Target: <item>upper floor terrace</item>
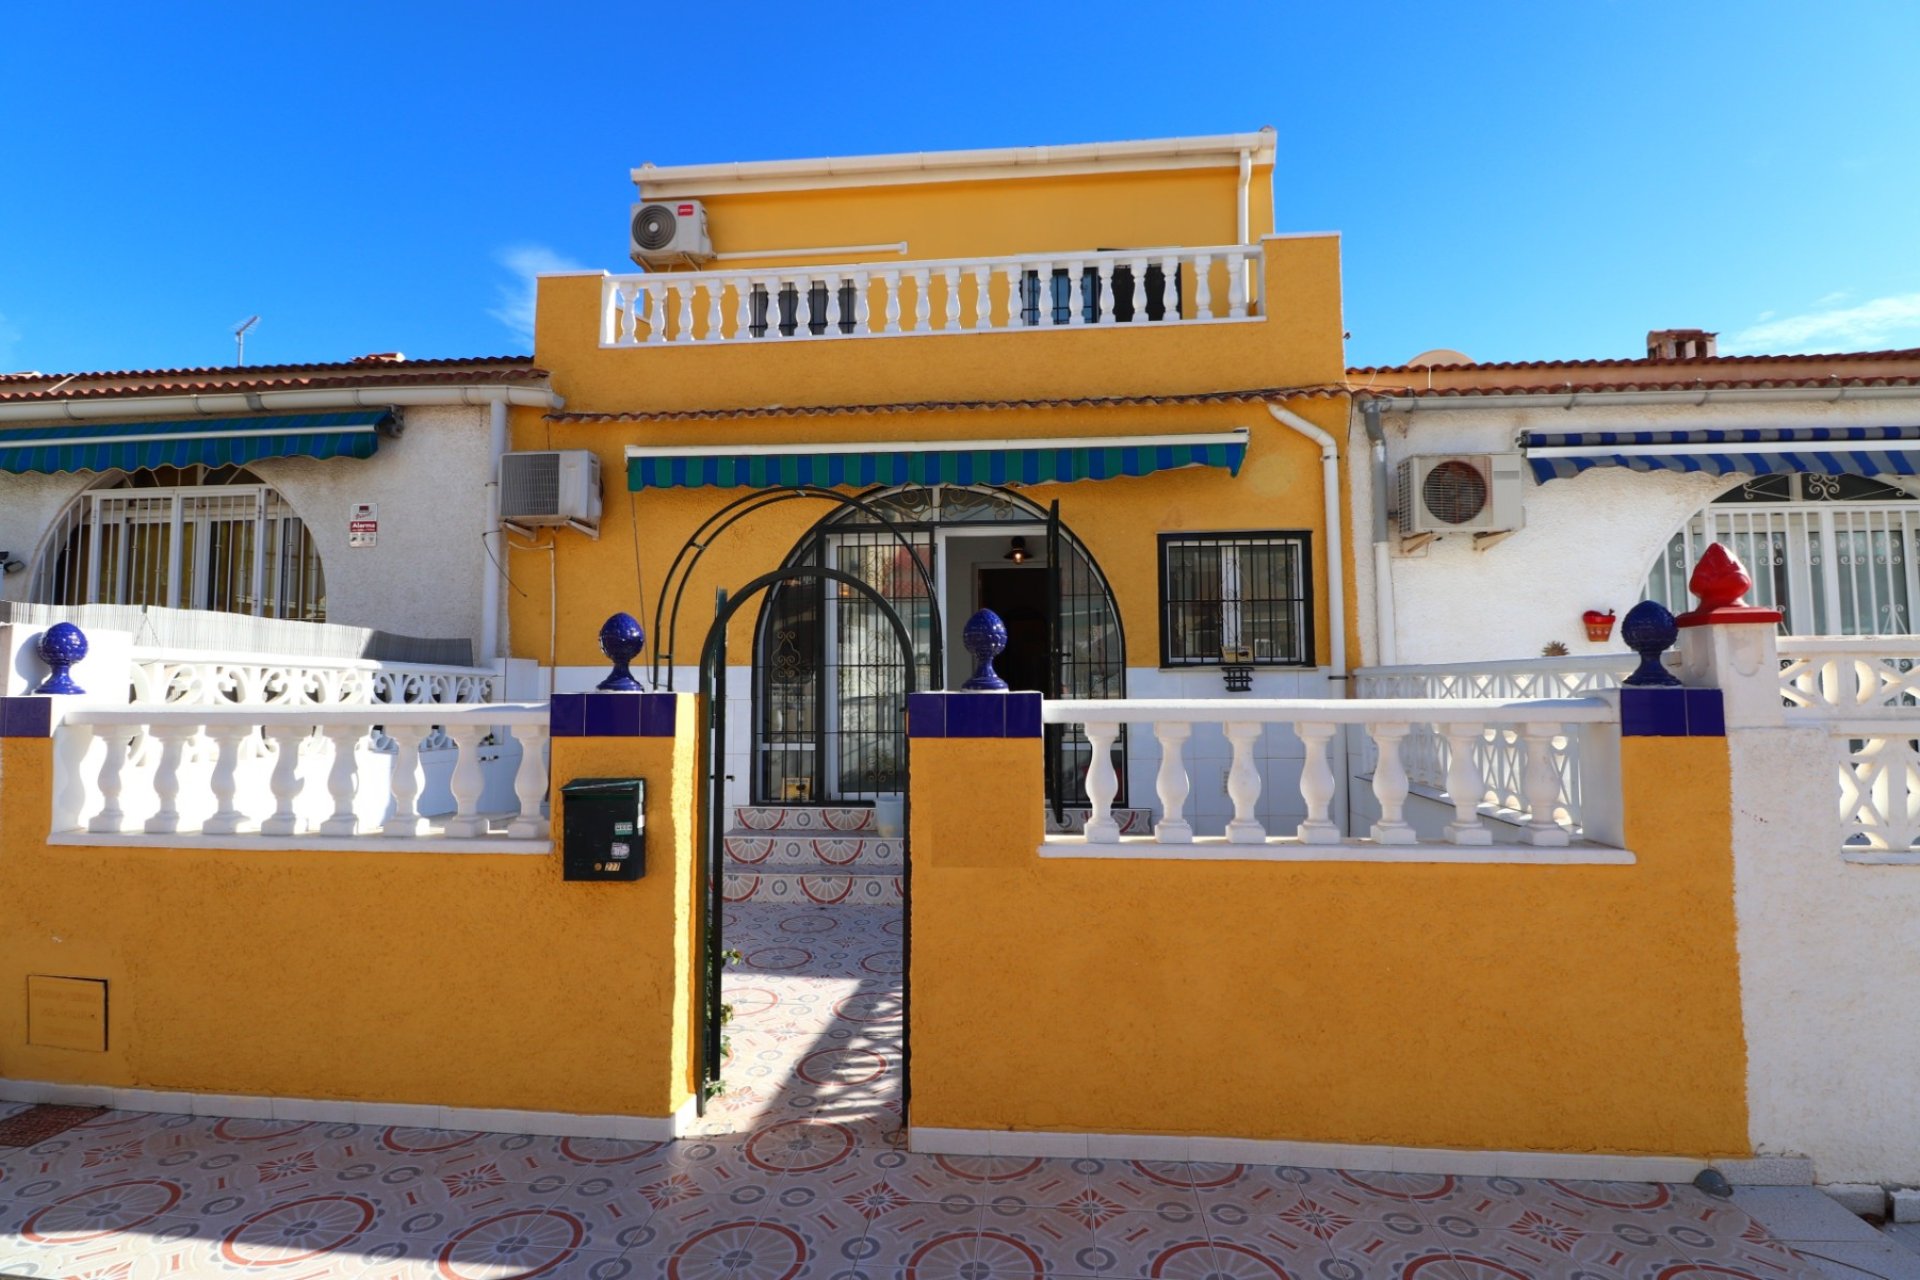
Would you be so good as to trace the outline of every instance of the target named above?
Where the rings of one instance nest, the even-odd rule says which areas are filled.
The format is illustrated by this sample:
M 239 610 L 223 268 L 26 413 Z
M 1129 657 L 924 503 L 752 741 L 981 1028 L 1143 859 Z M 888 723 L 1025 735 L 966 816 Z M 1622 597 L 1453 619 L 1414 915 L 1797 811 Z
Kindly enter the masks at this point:
M 1333 236 L 1274 234 L 1274 134 L 1262 132 L 1125 143 L 636 169 L 634 254 L 644 271 L 543 277 L 535 347 L 580 412 L 643 412 L 790 405 L 1176 393 L 1333 383 L 1342 375 L 1337 241 Z M 668 225 L 646 249 L 647 210 L 663 208 Z

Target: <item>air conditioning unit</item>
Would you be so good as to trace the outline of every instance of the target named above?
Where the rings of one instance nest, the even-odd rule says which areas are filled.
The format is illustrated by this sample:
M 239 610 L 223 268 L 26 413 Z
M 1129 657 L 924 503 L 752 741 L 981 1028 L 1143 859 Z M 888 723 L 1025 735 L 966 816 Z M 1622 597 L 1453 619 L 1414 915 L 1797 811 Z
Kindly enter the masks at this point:
M 714 255 L 708 232 L 706 211 L 702 202 L 695 200 L 637 202 L 633 209 L 630 232 L 630 255 L 637 264 L 648 267 L 696 264 L 710 260 Z
M 1399 463 L 1397 516 L 1402 537 L 1466 532 L 1482 533 L 1511 531 L 1520 527 L 1523 516 L 1523 475 L 1521 454 L 1510 453 L 1483 455 L 1443 455 L 1408 458 Z
M 500 517 L 503 523 L 519 529 L 565 525 L 596 535 L 602 510 L 599 455 L 586 450 L 510 452 L 501 456 L 499 476 Z

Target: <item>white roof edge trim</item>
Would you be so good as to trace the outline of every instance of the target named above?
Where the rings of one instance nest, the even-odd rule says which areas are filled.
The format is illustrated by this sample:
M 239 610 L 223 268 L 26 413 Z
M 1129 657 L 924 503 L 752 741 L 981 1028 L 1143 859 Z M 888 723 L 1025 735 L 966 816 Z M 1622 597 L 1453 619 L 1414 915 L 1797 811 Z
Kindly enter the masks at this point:
M 721 184 L 772 179 L 812 178 L 843 181 L 899 173 L 936 174 L 945 171 L 1135 162 L 1146 160 L 1218 157 L 1221 163 L 1237 163 L 1241 152 L 1250 152 L 1255 163 L 1273 163 L 1277 136 L 1270 128 L 1256 132 L 1097 143 L 845 156 L 664 166 L 643 165 L 629 171 L 637 187 L 694 182 Z
M 723 444 L 671 446 L 626 445 L 625 457 L 634 458 L 779 455 L 796 453 L 815 454 L 912 453 L 1031 449 L 1134 447 L 1173 445 L 1247 444 L 1251 429 L 1243 427 L 1226 432 L 1086 437 L 1071 436 L 1015 439 L 975 439 L 924 441 L 882 441 L 728 446 Z
M 85 399 L 0 403 L 0 423 L 90 421 L 163 417 L 228 416 L 275 411 L 480 405 L 501 402 L 511 405 L 555 409 L 564 408 L 564 399 L 548 388 L 535 385 L 474 383 L 399 387 L 296 388 L 252 391 L 213 391 L 149 397 L 90 397 Z
M 1845 400 L 1920 399 L 1920 386 L 1902 387 L 1813 387 L 1636 390 L 1552 392 L 1509 394 L 1464 392 L 1451 395 L 1392 395 L 1355 387 L 1347 388 L 1356 402 L 1370 401 L 1391 412 L 1450 411 L 1545 408 L 1595 408 L 1641 404 L 1683 404 L 1744 403 L 1773 401 L 1806 401 L 1829 402 Z

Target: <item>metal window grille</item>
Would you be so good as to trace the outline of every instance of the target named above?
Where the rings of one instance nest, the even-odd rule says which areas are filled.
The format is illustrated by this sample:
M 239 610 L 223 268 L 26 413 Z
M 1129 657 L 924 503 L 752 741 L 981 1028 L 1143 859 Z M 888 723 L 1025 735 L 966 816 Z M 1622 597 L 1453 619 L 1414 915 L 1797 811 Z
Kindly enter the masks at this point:
M 1309 535 L 1303 532 L 1275 533 L 1165 534 L 1161 535 L 1162 665 L 1166 666 L 1244 664 L 1267 666 L 1311 664 L 1312 658 Z
M 130 604 L 219 611 L 315 622 L 326 620 L 326 591 L 320 557 L 304 524 L 281 495 L 241 469 L 195 467 L 138 472 L 80 496 L 50 531 L 37 561 L 31 592 L 33 602 L 52 604 Z

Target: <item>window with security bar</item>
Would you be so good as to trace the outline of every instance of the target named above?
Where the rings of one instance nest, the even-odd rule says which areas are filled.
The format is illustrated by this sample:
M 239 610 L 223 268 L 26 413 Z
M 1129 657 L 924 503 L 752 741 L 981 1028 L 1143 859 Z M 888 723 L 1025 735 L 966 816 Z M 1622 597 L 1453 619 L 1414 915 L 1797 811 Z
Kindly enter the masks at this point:
M 279 493 L 240 467 L 196 467 L 141 470 L 82 494 L 52 529 L 36 565 L 31 599 L 44 604 L 131 604 L 209 610 L 317 622 L 326 618 L 326 589 L 319 553 L 307 528 Z
M 1160 539 L 1161 642 L 1163 666 L 1242 665 L 1287 666 L 1312 664 L 1309 534 L 1302 532 L 1161 534 Z

